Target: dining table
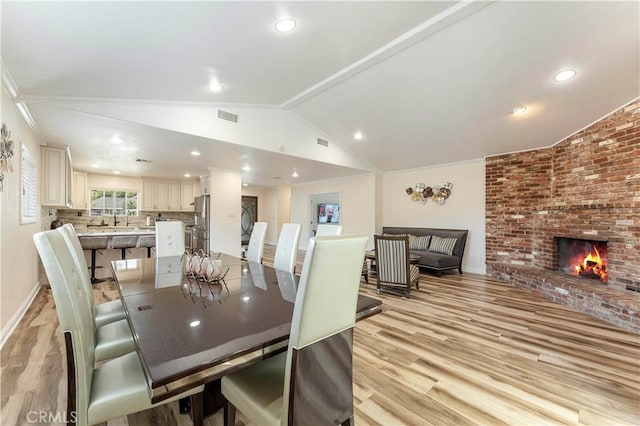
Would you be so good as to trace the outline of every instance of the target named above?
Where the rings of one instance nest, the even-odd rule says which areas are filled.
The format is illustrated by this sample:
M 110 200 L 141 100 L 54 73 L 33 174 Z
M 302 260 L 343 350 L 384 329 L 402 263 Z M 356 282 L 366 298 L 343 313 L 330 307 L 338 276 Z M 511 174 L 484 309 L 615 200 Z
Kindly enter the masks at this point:
M 299 276 L 291 273 L 222 253 L 211 253 L 210 257 L 221 261 L 224 277 L 215 281 L 207 281 L 187 273 L 181 256 L 117 260 L 111 263 L 113 274 L 135 342 L 148 385 L 152 403 L 159 402 L 201 384 L 219 386 L 220 379 L 224 376 L 275 354 L 286 350 L 289 336 Z M 358 298 L 356 321 L 381 312 L 383 306 L 379 300 L 361 294 Z M 212 411 L 205 408 L 205 416 Z M 214 406 L 219 409 L 219 400 Z

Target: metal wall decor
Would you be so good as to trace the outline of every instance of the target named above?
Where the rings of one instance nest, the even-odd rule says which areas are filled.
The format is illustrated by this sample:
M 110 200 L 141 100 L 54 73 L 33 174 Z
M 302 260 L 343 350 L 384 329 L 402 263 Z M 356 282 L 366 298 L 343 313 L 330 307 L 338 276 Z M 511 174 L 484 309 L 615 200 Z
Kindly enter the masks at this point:
M 14 154 L 13 149 L 13 142 L 10 138 L 12 133 L 7 129 L 6 124 L 3 123 L 0 132 L 1 136 L 0 147 L 0 192 L 4 190 L 4 174 L 7 172 L 13 172 L 13 166 L 11 160 Z
M 424 204 L 430 199 L 437 204 L 441 205 L 444 204 L 451 194 L 452 183 L 448 182 L 441 186 L 427 186 L 423 183 L 418 183 L 412 188 L 410 187 L 406 188 L 406 193 L 410 196 L 412 201 Z

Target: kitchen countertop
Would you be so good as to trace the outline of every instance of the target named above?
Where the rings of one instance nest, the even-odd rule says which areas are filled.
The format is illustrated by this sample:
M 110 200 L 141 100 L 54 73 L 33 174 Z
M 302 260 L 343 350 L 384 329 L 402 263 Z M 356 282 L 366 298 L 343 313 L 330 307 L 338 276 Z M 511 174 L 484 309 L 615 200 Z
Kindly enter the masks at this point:
M 133 229 L 129 228 L 117 229 L 99 229 L 94 230 L 89 230 L 77 233 L 78 237 L 104 236 L 108 237 L 124 235 L 155 235 L 155 230 L 149 229 Z

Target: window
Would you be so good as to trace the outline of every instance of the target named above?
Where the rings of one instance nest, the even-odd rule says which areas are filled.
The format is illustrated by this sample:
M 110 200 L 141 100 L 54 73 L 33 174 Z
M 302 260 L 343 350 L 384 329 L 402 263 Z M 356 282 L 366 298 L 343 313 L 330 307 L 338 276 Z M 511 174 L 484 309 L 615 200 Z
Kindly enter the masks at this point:
M 37 220 L 38 207 L 37 198 L 37 168 L 27 148 L 23 144 L 22 149 L 21 166 L 21 193 L 22 197 L 21 202 L 21 224 L 35 223 Z
M 90 212 L 90 216 L 110 216 L 117 215 L 138 216 L 138 192 L 115 190 L 91 190 Z

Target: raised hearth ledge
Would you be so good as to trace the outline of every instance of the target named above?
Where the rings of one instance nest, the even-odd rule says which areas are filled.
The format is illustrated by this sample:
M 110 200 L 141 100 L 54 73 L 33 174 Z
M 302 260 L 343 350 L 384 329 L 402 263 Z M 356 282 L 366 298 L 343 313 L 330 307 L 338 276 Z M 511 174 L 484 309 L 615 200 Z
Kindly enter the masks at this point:
M 561 272 L 549 271 L 529 266 L 509 265 L 495 263 L 487 265 L 487 274 L 501 281 L 512 284 L 518 287 L 529 289 L 535 294 L 553 302 L 563 305 L 640 335 L 640 294 L 629 290 L 616 289 L 601 283 L 570 276 Z

